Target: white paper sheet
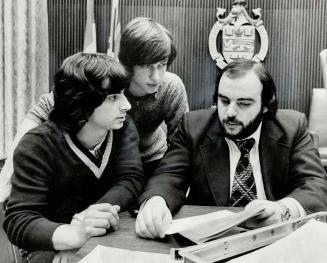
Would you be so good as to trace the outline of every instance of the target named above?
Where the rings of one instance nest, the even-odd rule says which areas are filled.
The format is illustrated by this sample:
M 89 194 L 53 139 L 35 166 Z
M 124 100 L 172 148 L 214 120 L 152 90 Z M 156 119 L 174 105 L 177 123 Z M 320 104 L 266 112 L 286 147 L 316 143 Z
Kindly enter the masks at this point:
M 215 212 L 214 212 L 202 215 L 172 220 L 172 221 L 168 228 L 164 233 L 168 235 L 182 232 L 190 229 L 194 229 L 196 226 L 201 224 L 205 222 L 208 222 L 212 220 L 216 220 L 221 218 L 221 219 L 235 213 L 232 212 L 227 210 L 223 210 Z
M 313 219 L 289 235 L 281 239 L 270 245 L 243 256 L 231 260 L 230 263 L 262 263 L 260 262 L 269 263 L 327 263 L 327 250 L 326 246 L 327 242 L 327 223 L 317 221 Z
M 107 262 L 118 263 L 169 263 L 174 262 L 169 254 L 163 254 L 146 252 L 134 251 L 104 246 L 98 245 L 87 255 L 81 260 L 80 259 L 79 263 L 109 263 Z

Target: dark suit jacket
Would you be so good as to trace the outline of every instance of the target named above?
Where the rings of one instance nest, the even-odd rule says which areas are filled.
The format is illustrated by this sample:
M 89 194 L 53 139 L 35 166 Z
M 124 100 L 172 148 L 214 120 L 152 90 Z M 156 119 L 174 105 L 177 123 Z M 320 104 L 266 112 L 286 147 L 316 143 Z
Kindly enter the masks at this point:
M 166 153 L 155 174 L 149 181 L 144 193 L 139 198 L 140 203 L 151 196 L 160 195 L 165 199 L 172 212 L 176 212 L 185 201 L 189 204 L 198 205 L 207 205 L 228 206 L 230 194 L 229 148 L 225 140 L 216 109 L 211 109 L 192 112 L 185 114 L 171 145 Z M 275 117 L 264 117 L 261 132 L 259 146 L 261 170 L 267 200 L 278 200 L 287 196 L 295 198 L 308 213 L 327 210 L 327 185 L 326 174 L 321 164 L 319 155 L 312 142 L 307 126 L 305 114 L 290 110 L 279 110 Z M 187 201 L 184 196 L 189 186 L 190 190 Z

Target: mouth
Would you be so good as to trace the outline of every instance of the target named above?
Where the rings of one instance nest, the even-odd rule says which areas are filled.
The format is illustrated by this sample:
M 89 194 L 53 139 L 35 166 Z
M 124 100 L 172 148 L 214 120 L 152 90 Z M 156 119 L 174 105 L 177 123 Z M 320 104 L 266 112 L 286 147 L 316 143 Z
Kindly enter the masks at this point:
M 242 126 L 242 124 L 238 122 L 235 122 L 227 121 L 223 123 L 228 127 L 228 128 L 233 129 L 237 128 L 241 126 Z
M 159 83 L 155 83 L 153 84 L 147 84 L 148 87 L 153 88 L 157 88 L 159 85 Z
M 126 115 L 116 118 L 120 120 L 125 120 L 126 116 Z
M 236 122 L 226 121 L 225 124 L 233 126 L 235 126 L 242 125 L 238 122 Z

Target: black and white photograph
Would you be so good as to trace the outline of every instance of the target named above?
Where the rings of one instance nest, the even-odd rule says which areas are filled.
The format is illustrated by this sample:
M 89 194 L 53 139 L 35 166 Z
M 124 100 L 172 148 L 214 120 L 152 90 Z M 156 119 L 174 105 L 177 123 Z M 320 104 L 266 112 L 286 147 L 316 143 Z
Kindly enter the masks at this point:
M 0 263 L 210 263 L 219 262 L 242 263 L 327 263 L 327 0 L 0 0 Z

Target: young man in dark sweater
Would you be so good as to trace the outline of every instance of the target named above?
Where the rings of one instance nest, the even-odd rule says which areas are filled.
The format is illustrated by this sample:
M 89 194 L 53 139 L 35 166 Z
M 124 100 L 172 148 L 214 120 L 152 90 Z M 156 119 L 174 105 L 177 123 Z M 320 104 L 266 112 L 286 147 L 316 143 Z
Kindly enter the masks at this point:
M 186 91 L 183 83 L 179 76 L 173 73 L 168 71 L 169 67 L 173 62 L 176 57 L 176 48 L 173 42 L 172 34 L 164 27 L 150 18 L 144 17 L 137 17 L 128 23 L 122 33 L 119 55 L 119 60 L 130 73 L 131 79 L 130 85 L 125 90 L 125 94 L 132 107 L 129 113 L 133 120 L 137 128 L 140 139 L 140 152 L 146 181 L 152 176 L 154 171 L 159 163 L 175 133 L 178 125 L 184 113 L 189 111 Z M 32 107 L 21 125 L 13 143 L 13 148 L 16 142 L 25 132 L 47 120 L 54 103 L 53 94 L 49 93 L 42 96 L 37 104 Z M 12 173 L 11 155 L 9 154 L 3 169 L 0 174 L 0 202 L 4 200 L 10 188 L 10 184 L 9 179 Z M 163 129 L 163 122 L 168 129 Z
M 124 88 L 129 84 L 128 75 L 121 65 L 104 54 L 90 54 L 78 53 L 66 59 L 55 76 L 54 107 L 47 122 L 28 132 L 19 143 L 14 153 L 14 172 L 12 182 L 12 189 L 7 207 L 4 227 L 10 240 L 19 247 L 28 250 L 28 262 L 51 262 L 67 256 L 67 252 L 80 247 L 91 237 L 105 234 L 109 228 L 118 229 L 118 212 L 129 208 L 140 193 L 143 187 L 143 172 L 139 151 L 137 130 L 131 119 L 125 114 L 131 107 L 124 94 Z

